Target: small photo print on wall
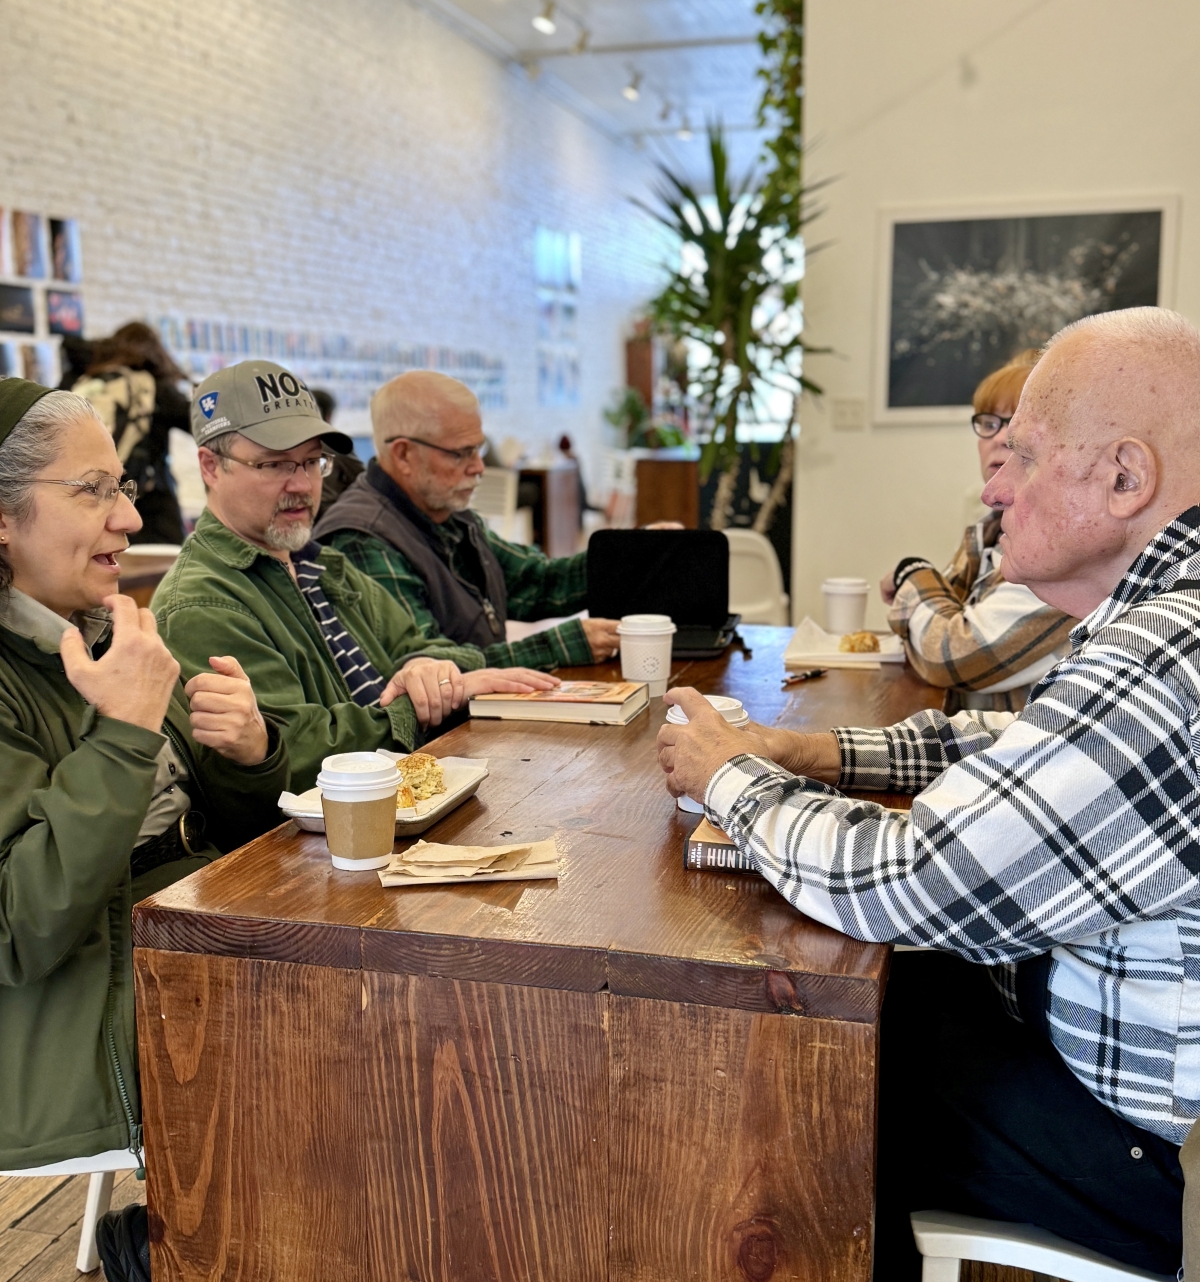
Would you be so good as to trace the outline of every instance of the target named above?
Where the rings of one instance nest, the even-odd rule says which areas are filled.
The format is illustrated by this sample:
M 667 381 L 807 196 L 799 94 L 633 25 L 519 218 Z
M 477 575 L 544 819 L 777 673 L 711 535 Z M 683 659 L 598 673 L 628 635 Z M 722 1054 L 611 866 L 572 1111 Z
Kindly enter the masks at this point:
M 976 384 L 1020 350 L 1039 347 L 1062 327 L 1085 316 L 1116 309 L 1159 304 L 1163 276 L 1164 208 L 1138 210 L 925 219 L 894 216 L 887 227 L 886 338 L 881 355 L 879 417 L 886 421 L 937 421 L 971 403 Z
M 22 344 L 19 351 L 20 361 L 19 375 L 26 379 L 51 388 L 56 387 L 60 377 L 57 345 L 50 343 L 37 343 L 35 344 Z
M 47 275 L 46 220 L 40 214 L 14 210 L 12 216 L 13 267 L 15 275 L 33 279 L 44 279 Z
M 49 334 L 81 338 L 83 334 L 83 306 L 82 297 L 78 292 L 66 291 L 48 290 L 46 294 L 48 327 Z
M 22 376 L 22 366 L 18 344 L 7 341 L 0 341 L 0 378 Z
M 49 221 L 52 276 L 56 280 L 78 284 L 82 279 L 82 262 L 79 224 L 77 219 L 53 219 Z
M 36 317 L 33 291 L 30 287 L 6 284 L 0 284 L 0 332 L 31 334 L 36 333 Z

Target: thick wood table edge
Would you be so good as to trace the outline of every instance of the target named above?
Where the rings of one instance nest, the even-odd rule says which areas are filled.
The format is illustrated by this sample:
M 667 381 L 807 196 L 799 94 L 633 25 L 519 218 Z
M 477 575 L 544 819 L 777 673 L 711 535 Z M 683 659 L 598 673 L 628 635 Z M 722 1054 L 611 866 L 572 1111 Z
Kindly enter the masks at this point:
M 590 949 L 424 933 L 301 923 L 168 910 L 152 906 L 135 906 L 133 941 L 135 949 L 314 965 L 340 969 L 586 992 L 597 992 L 698 1005 L 871 1024 L 879 1018 L 891 949 L 882 944 L 878 970 L 860 976 L 824 974 L 761 964 L 672 960 L 614 949 Z

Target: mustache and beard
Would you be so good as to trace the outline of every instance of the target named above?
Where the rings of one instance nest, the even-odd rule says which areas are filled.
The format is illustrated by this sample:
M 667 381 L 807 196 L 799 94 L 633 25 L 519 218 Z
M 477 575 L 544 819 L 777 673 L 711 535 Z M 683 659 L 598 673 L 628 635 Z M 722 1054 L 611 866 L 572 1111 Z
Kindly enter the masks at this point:
M 315 515 L 315 505 L 311 496 L 299 495 L 280 495 L 264 533 L 264 541 L 271 549 L 297 552 L 306 546 L 311 539 Z M 294 519 L 282 522 L 277 519 L 282 512 L 297 512 L 302 510 L 308 513 L 308 520 Z

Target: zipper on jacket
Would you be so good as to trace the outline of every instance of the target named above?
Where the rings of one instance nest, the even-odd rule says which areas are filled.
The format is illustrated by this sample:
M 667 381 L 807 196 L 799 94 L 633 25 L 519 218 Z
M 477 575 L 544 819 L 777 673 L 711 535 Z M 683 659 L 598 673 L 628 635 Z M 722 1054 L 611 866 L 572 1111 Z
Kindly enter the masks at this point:
M 128 1149 L 139 1160 L 135 1176 L 140 1181 L 145 1181 L 146 1175 L 141 1155 L 142 1143 L 142 1126 L 135 1120 L 129 1093 L 117 1050 L 113 1016 L 114 996 L 111 969 L 110 965 L 105 1027 L 107 1048 L 130 1138 Z

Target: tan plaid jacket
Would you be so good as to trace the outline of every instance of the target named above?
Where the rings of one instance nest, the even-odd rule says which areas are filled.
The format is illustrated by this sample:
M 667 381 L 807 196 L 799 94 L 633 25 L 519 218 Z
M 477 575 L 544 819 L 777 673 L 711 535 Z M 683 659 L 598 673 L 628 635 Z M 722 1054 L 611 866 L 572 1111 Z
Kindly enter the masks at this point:
M 902 639 L 912 667 L 930 684 L 948 689 L 946 710 L 950 715 L 962 708 L 1018 712 L 1024 707 L 1030 688 L 1069 651 L 1069 632 L 1077 621 L 1042 603 L 1028 588 L 1004 580 L 995 549 L 1000 530 L 1000 515 L 994 512 L 967 530 L 951 565 L 942 573 L 925 563 L 912 570 L 899 588 L 889 614 L 889 625 Z

